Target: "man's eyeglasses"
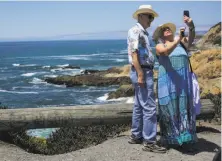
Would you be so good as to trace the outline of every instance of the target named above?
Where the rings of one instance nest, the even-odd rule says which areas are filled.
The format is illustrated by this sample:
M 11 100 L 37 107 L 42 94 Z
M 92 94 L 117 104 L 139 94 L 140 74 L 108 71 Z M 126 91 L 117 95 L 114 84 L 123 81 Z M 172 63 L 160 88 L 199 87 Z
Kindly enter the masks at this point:
M 153 21 L 154 20 L 154 16 L 150 14 L 142 14 L 144 15 L 151 21 Z

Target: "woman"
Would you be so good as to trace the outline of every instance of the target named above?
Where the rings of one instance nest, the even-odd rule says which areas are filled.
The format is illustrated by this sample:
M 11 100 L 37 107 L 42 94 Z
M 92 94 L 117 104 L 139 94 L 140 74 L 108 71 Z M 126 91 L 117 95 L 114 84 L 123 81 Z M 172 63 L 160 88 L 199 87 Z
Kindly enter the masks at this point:
M 160 118 L 159 118 L 161 138 L 161 143 L 167 146 L 172 145 L 184 145 L 184 143 L 193 143 L 197 141 L 196 130 L 196 119 L 193 106 L 192 97 L 192 88 L 191 78 L 189 74 L 190 71 L 189 66 L 189 58 L 187 54 L 187 50 L 191 46 L 195 36 L 195 31 L 194 25 L 191 18 L 184 16 L 184 21 L 189 28 L 189 36 L 184 38 L 180 31 L 179 38 L 175 38 L 174 35 L 176 29 L 175 25 L 171 23 L 167 23 L 158 27 L 155 31 L 153 36 L 154 40 L 158 40 L 162 42 L 156 45 L 156 53 L 159 61 L 158 84 L 158 92 L 159 114 Z

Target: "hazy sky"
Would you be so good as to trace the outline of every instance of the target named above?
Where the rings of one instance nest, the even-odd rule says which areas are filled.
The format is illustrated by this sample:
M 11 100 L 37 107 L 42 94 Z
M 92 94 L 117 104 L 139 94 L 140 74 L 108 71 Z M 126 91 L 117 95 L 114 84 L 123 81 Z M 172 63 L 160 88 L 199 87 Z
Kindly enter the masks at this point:
M 41 1 L 37 2 L 4 2 L 0 1 L 0 40 L 27 39 L 66 37 L 76 36 L 77 38 L 83 36 L 91 36 L 87 33 L 96 33 L 97 36 L 101 35 L 108 38 L 112 38 L 116 34 L 125 34 L 128 29 L 134 25 L 136 21 L 132 17 L 133 12 L 142 4 L 148 4 L 152 5 L 154 10 L 159 13 L 159 17 L 155 19 L 150 30 L 151 32 L 158 25 L 167 22 L 172 22 L 178 26 L 183 26 L 182 17 L 183 10 L 189 10 L 196 26 L 200 29 L 208 28 L 213 25 L 221 21 L 221 2 L 219 1 L 214 2 L 206 1 L 193 2 L 191 1 L 187 2 L 177 1 L 162 1 L 155 2 L 151 1 L 133 2 L 122 2 L 114 1 L 108 2 L 104 1 L 92 2 L 80 2 L 74 1 L 64 2 L 60 1 L 54 2 L 45 2 Z

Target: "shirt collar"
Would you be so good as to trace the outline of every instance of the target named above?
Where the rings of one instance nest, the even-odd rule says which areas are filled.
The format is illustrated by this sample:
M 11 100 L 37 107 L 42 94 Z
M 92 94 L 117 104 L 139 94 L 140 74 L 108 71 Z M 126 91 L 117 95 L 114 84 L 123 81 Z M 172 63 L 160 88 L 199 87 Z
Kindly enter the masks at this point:
M 148 32 L 144 29 L 140 23 L 139 22 L 135 24 L 147 35 L 148 36 L 149 36 Z

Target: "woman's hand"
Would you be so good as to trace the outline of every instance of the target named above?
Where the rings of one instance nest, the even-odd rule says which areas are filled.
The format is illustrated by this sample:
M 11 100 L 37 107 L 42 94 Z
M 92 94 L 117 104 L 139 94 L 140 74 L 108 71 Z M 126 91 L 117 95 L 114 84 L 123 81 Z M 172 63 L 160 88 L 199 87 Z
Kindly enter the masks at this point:
M 189 17 L 185 15 L 184 15 L 183 19 L 185 24 L 189 27 L 193 27 L 193 20 Z
M 179 44 L 182 39 L 184 38 L 181 34 L 181 32 L 182 30 L 185 31 L 185 29 L 180 29 L 179 35 L 174 38 L 176 39 L 174 39 L 177 44 Z
M 192 19 L 189 17 L 185 15 L 184 15 L 183 19 L 185 24 L 188 26 L 189 30 L 189 32 L 188 37 L 185 38 L 183 42 L 184 44 L 188 44 L 185 46 L 187 46 L 187 50 L 188 49 L 191 47 L 195 37 L 195 27 Z

